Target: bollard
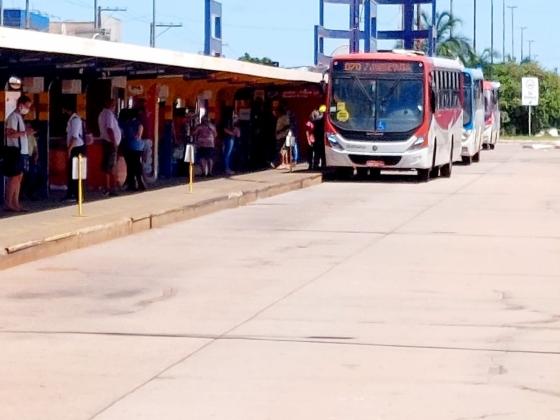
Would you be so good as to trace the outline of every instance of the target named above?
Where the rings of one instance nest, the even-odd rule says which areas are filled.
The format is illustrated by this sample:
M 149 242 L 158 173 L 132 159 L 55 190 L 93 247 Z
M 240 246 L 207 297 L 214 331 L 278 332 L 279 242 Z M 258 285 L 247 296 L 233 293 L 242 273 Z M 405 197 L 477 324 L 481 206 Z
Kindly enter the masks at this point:
M 83 182 L 87 177 L 87 159 L 83 155 L 79 154 L 78 157 L 74 157 L 72 160 L 72 179 L 77 180 L 78 184 L 78 217 L 83 217 L 83 211 L 84 193 Z
M 189 164 L 189 173 L 188 177 L 189 193 L 193 193 L 194 175 L 195 152 L 194 147 L 192 144 L 187 144 L 185 150 L 185 155 L 184 162 Z

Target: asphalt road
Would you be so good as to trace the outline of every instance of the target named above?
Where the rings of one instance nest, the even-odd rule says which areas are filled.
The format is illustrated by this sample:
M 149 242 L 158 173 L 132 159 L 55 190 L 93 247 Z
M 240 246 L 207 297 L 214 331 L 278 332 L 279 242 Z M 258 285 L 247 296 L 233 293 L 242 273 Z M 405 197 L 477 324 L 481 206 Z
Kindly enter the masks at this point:
M 530 150 L 502 143 L 495 152 L 485 152 L 479 165 L 455 167 L 453 177 L 418 185 L 411 177 L 386 177 L 374 182 L 332 182 L 235 209 L 0 272 L 0 419 L 68 419 L 125 420 L 129 419 L 350 420 L 464 420 L 477 419 L 558 420 L 560 414 L 560 150 Z

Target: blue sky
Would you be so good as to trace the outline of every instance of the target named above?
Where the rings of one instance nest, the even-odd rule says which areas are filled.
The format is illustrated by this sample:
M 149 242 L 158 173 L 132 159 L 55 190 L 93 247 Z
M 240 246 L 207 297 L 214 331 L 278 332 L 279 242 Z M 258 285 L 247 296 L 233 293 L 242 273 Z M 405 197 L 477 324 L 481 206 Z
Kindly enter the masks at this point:
M 256 56 L 267 56 L 279 61 L 284 66 L 296 66 L 313 64 L 313 25 L 318 23 L 318 0 L 222 0 L 224 11 L 223 36 L 226 43 L 224 51 L 226 56 L 236 58 L 246 52 Z M 557 42 L 550 29 L 556 27 L 560 9 L 560 2 L 553 0 L 506 0 L 506 4 L 519 6 L 515 13 L 515 34 L 516 56 L 520 57 L 520 26 L 527 26 L 525 40 L 534 39 L 533 54 L 548 68 L 560 67 L 560 52 L 556 47 Z M 157 21 L 164 23 L 182 23 L 184 27 L 170 30 L 157 38 L 158 47 L 198 53 L 203 47 L 203 0 L 157 0 Z M 125 7 L 129 11 L 113 14 L 123 21 L 124 42 L 148 45 L 149 39 L 149 24 L 151 20 L 152 0 L 99 0 L 99 5 L 111 7 Z M 31 0 L 32 8 L 48 14 L 55 18 L 80 20 L 93 19 L 93 0 Z M 477 42 L 480 50 L 490 46 L 490 0 L 478 0 L 478 29 Z M 473 0 L 453 0 L 455 13 L 463 20 L 462 34 L 473 39 Z M 327 26 L 342 28 L 348 25 L 347 8 L 331 4 L 327 16 Z M 393 7 L 386 7 L 380 10 L 380 26 L 385 29 L 393 28 L 397 29 L 400 24 L 399 10 Z M 502 0 L 495 0 L 495 49 L 502 53 Z M 511 16 L 508 8 L 506 23 L 507 30 L 506 53 L 511 53 Z M 25 0 L 4 0 L 5 7 L 24 7 Z M 450 0 L 438 0 L 438 10 L 449 10 Z M 332 42 L 327 45 L 327 50 L 336 50 L 338 43 Z M 525 43 L 525 55 L 528 48 Z

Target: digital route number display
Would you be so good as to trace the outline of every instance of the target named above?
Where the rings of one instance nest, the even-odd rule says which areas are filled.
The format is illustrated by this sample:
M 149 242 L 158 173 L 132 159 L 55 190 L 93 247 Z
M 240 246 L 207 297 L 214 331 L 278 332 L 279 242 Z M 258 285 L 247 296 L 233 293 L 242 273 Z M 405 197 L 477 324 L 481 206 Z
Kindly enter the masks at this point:
M 336 61 L 332 64 L 334 72 L 339 73 L 371 74 L 380 73 L 418 73 L 422 72 L 423 63 L 405 61 L 407 62 L 375 61 Z

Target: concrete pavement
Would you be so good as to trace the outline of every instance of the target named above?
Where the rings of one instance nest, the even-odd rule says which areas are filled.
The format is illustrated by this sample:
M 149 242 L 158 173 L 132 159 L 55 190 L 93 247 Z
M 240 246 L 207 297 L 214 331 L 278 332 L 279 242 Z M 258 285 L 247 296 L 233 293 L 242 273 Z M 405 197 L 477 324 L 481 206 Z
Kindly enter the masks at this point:
M 454 177 L 419 185 L 407 177 L 385 178 L 380 182 L 330 182 L 233 209 L 9 269 L 0 273 L 0 372 L 0 419 L 249 419 L 455 420 L 476 419 L 553 420 L 560 418 L 560 316 L 558 309 L 560 269 L 560 194 L 557 180 L 560 174 L 560 150 L 524 150 L 521 145 L 500 146 L 495 152 L 484 153 L 482 164 L 455 168 Z
M 321 175 L 316 173 L 277 171 L 265 171 L 197 182 L 191 195 L 185 185 L 160 189 L 137 194 L 84 203 L 84 217 L 77 217 L 77 206 L 71 206 L 8 218 L 0 219 L 0 269 L 50 256 L 172 223 L 189 219 L 224 209 L 244 205 L 257 199 L 267 197 L 320 183 L 322 179 Z

